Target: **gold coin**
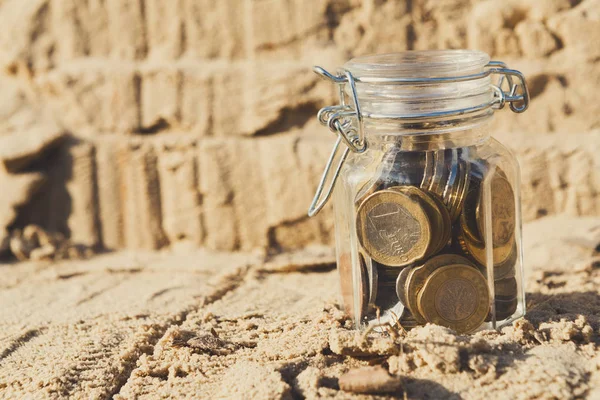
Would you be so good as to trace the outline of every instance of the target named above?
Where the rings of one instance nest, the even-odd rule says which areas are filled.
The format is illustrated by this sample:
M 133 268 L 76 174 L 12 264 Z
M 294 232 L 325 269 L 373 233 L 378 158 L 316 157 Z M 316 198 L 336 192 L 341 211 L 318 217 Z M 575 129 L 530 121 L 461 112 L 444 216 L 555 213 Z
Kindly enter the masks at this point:
M 444 326 L 454 330 L 459 333 L 469 333 L 481 326 L 488 314 L 490 306 L 489 292 L 486 279 L 478 270 L 469 265 L 457 264 L 451 264 L 440 268 L 433 272 L 424 285 L 418 296 L 418 307 L 425 319 L 429 322 Z
M 354 320 L 361 320 L 366 313 L 368 304 L 369 294 L 368 280 L 366 267 L 363 259 L 359 256 L 359 264 L 357 276 L 358 280 L 356 287 L 357 292 L 354 291 L 354 284 L 352 270 L 352 261 L 350 253 L 344 253 L 339 257 L 338 264 L 338 270 L 340 278 L 342 297 L 345 311 Z M 358 301 L 358 304 L 355 304 L 355 297 Z M 358 315 L 354 313 L 356 308 Z
M 514 192 L 511 185 L 503 171 L 498 169 L 492 178 L 490 183 L 491 201 L 492 239 L 493 246 L 496 248 L 510 243 L 514 238 L 514 234 L 516 223 L 516 218 Z M 477 218 L 478 227 L 480 232 L 485 232 L 485 219 L 483 213 L 482 195 L 481 194 L 477 210 L 478 220 Z
M 418 307 L 418 296 L 427 279 L 435 270 L 448 265 L 455 264 L 462 264 L 471 266 L 473 268 L 472 264 L 465 258 L 461 256 L 453 254 L 443 254 L 432 258 L 420 266 L 412 268 L 411 272 L 408 275 L 405 285 L 405 294 L 407 302 L 406 305 L 418 323 L 423 324 L 427 322 L 424 317 L 420 314 Z
M 483 266 L 487 265 L 487 259 L 486 248 L 484 243 L 474 241 L 466 235 L 459 236 L 459 243 L 462 249 L 467 253 L 472 256 L 477 263 Z M 512 246 L 505 245 L 500 247 L 496 247 L 492 249 L 493 259 L 493 264 L 495 268 L 499 268 L 503 266 L 512 267 L 510 261 L 515 253 L 516 246 L 513 242 Z M 500 279 L 502 277 L 496 277 L 496 279 Z
M 462 209 L 460 215 L 460 227 L 463 234 L 472 241 L 480 243 L 482 240 L 482 232 L 480 232 L 478 222 L 480 196 L 481 192 L 481 185 L 483 178 L 483 171 L 485 167 L 479 163 L 471 162 L 469 169 L 470 172 L 467 178 L 467 186 L 464 197 Z
M 443 198 L 444 186 L 448 176 L 449 171 L 446 165 L 447 160 L 446 153 L 446 149 L 442 149 L 434 152 L 434 159 L 433 176 L 430 182 L 428 190 L 432 192 L 437 194 Z
M 449 207 L 450 217 L 452 221 L 456 221 L 460 215 L 464 202 L 469 182 L 468 178 L 470 171 L 470 163 L 464 161 L 459 159 L 458 162 L 458 174 L 456 183 L 453 187 L 449 195 Z
M 383 190 L 370 195 L 362 202 L 357 211 L 356 228 L 358 238 L 364 250 L 373 260 L 388 266 L 405 266 L 419 259 L 424 256 L 431 240 L 431 223 L 427 214 L 423 208 L 418 202 L 406 195 L 390 190 Z
M 432 227 L 432 237 L 428 248 L 425 257 L 429 257 L 439 252 L 446 244 L 450 238 L 451 232 L 451 221 L 447 210 L 441 201 L 439 203 L 434 200 L 435 194 L 428 194 L 414 186 L 397 186 L 389 188 L 389 190 L 394 190 L 407 195 L 419 201 L 428 214 Z
M 445 208 L 445 205 L 440 197 L 430 192 L 430 196 L 437 205 L 441 211 L 443 223 L 442 224 L 446 229 L 444 233 L 442 234 L 442 238 L 440 243 L 440 247 L 434 254 L 442 250 L 449 242 L 451 238 L 452 234 L 452 221 L 449 214 Z
M 492 253 L 494 269 L 494 279 L 499 280 L 507 277 L 514 276 L 516 264 L 518 257 L 517 247 L 515 241 L 510 248 L 506 245 L 492 249 Z M 487 257 L 485 245 L 482 243 L 476 242 L 462 231 L 458 238 L 458 242 L 462 250 L 474 260 L 483 274 L 487 276 L 485 270 L 487 263 Z

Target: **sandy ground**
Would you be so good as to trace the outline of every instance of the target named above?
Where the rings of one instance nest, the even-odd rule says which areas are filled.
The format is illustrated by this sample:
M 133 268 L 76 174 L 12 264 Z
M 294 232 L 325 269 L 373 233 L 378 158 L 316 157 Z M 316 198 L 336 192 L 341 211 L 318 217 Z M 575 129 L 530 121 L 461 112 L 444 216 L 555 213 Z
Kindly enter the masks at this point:
M 548 217 L 525 225 L 528 305 L 528 316 L 499 332 L 487 331 L 464 337 L 434 325 L 391 336 L 375 334 L 365 337 L 350 330 L 340 308 L 338 284 L 330 250 L 314 249 L 292 257 L 282 256 L 266 262 L 259 254 L 167 253 L 115 253 L 98 256 L 90 260 L 55 263 L 19 263 L 0 266 L 0 398 L 155 398 L 159 397 L 260 399 L 299 398 L 369 398 L 341 390 L 343 373 L 362 366 L 379 365 L 389 372 L 387 385 L 367 376 L 373 390 L 395 390 L 378 398 L 462 398 L 467 399 L 600 398 L 600 296 L 598 289 L 600 282 L 600 218 Z

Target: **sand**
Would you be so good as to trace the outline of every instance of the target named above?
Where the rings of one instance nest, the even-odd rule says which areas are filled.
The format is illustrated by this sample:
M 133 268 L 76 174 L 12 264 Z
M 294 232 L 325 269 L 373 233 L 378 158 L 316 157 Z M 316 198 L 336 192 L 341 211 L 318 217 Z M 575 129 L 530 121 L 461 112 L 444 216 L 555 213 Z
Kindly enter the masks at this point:
M 542 218 L 524 227 L 527 274 L 528 315 L 500 331 L 486 331 L 463 337 L 444 328 L 431 325 L 391 335 L 354 332 L 341 310 L 338 283 L 330 248 L 314 248 L 265 260 L 261 254 L 192 252 L 176 253 L 115 252 L 77 261 L 16 263 L 1 266 L 0 295 L 0 398 L 167 398 L 295 399 L 306 398 L 462 398 L 467 399 L 598 398 L 600 379 L 600 296 L 597 289 L 600 282 L 600 218 L 559 216 Z M 348 374 L 360 375 L 348 384 Z M 352 393 L 347 390 L 380 394 Z

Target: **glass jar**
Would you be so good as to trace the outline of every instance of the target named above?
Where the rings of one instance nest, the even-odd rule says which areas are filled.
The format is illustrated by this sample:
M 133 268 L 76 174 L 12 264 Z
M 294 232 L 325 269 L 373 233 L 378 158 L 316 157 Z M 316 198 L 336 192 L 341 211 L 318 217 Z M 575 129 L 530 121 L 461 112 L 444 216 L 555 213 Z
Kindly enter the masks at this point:
M 386 325 L 408 328 L 429 323 L 443 325 L 461 333 L 500 327 L 525 314 L 525 303 L 523 283 L 519 168 L 517 160 L 509 150 L 490 136 L 490 125 L 494 112 L 509 103 L 511 111 L 522 112 L 527 109 L 529 97 L 523 75 L 500 62 L 491 62 L 488 55 L 479 51 L 450 50 L 446 51 L 417 51 L 360 57 L 347 62 L 335 76 L 317 66 L 314 71 L 340 87 L 340 105 L 322 108 L 318 115 L 319 121 L 337 134 L 337 140 L 309 211 L 310 216 L 316 214 L 334 193 L 335 225 L 337 261 L 344 307 L 357 326 L 384 330 Z

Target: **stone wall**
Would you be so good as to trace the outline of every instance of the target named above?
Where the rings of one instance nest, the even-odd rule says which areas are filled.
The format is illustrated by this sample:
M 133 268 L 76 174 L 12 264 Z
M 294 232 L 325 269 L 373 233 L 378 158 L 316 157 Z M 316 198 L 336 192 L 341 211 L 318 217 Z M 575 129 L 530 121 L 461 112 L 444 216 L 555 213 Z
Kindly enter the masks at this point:
M 527 220 L 554 213 L 600 214 L 600 104 L 597 100 L 600 77 L 600 0 L 559 0 L 481 1 L 457 0 L 219 0 L 0 0 L 0 161 L 0 185 L 5 193 L 1 202 L 0 249 L 4 230 L 35 222 L 52 231 L 65 232 L 77 243 L 108 248 L 148 248 L 200 246 L 223 250 L 265 248 L 288 249 L 315 242 L 330 244 L 333 225 L 329 208 L 312 220 L 305 214 L 334 137 L 314 121 L 318 109 L 335 101 L 333 88 L 309 71 L 314 63 L 333 69 L 353 56 L 367 53 L 439 48 L 478 48 L 526 73 L 533 101 L 526 114 L 496 113 L 495 133 L 516 151 L 522 163 L 524 215 Z

